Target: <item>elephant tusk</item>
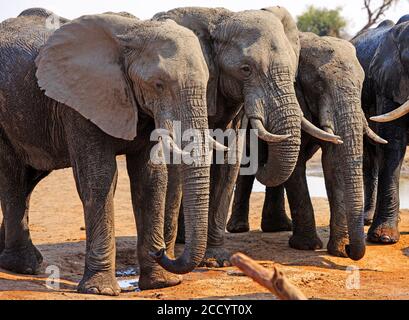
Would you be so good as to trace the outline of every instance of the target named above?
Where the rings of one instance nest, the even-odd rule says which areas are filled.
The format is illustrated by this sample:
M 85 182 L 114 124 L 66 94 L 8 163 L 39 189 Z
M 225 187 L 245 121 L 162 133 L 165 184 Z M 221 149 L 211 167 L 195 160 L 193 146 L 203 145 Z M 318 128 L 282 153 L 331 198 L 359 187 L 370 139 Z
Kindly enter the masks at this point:
M 334 132 L 332 128 L 327 126 L 323 126 L 323 130 L 327 133 L 332 134 L 330 135 L 334 135 Z
M 265 128 L 262 123 L 261 120 L 252 118 L 250 121 L 252 128 L 256 130 L 256 133 L 259 138 L 264 141 L 270 143 L 275 143 L 284 141 L 291 137 L 291 135 L 277 135 L 269 133 Z
M 387 143 L 389 142 L 382 138 L 378 135 L 377 135 L 369 126 L 364 129 L 367 136 L 369 138 L 375 142 L 381 144 L 389 144 Z
M 181 150 L 170 136 L 164 135 L 165 136 L 160 136 L 159 138 L 162 142 L 163 147 L 168 151 L 175 153 L 177 155 L 183 156 L 187 156 L 190 155 L 189 153 Z
M 209 135 L 208 137 L 209 141 L 209 149 L 211 150 L 213 149 L 217 151 L 221 151 L 226 152 L 230 150 L 229 148 L 218 142 L 213 138 Z
M 364 130 L 364 134 L 370 139 L 377 143 L 382 144 L 388 144 L 388 141 L 385 140 L 375 133 L 369 126 L 365 116 L 363 112 L 362 111 L 362 115 Z
M 338 145 L 343 143 L 340 136 L 334 135 L 334 134 L 331 129 L 327 128 L 331 132 L 327 132 L 319 128 L 314 125 L 304 117 L 303 116 L 301 127 L 302 125 L 302 130 L 314 137 L 320 140 L 331 142 Z
M 388 113 L 382 115 L 371 117 L 370 120 L 381 123 L 388 122 L 398 119 L 404 116 L 409 113 L 409 101 L 407 101 L 400 107 Z

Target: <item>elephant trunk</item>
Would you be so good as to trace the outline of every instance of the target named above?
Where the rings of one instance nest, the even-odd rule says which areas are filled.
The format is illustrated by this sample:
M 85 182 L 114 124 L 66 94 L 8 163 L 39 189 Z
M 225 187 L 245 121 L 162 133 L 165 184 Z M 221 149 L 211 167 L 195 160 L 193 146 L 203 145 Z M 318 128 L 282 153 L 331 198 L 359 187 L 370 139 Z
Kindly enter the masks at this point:
M 245 103 L 245 109 L 248 117 L 262 120 L 268 132 L 283 136 L 288 136 L 288 138 L 280 142 L 274 143 L 268 143 L 267 150 L 268 148 L 266 163 L 260 165 L 256 175 L 257 179 L 264 185 L 268 187 L 275 187 L 282 184 L 289 178 L 293 171 L 297 162 L 300 149 L 301 139 L 301 124 L 302 116 L 301 109 L 298 103 L 293 83 L 288 75 L 288 78 L 278 77 L 270 82 L 267 94 L 263 98 L 249 96 Z M 266 115 L 260 118 L 260 114 Z
M 181 110 L 180 114 L 182 134 L 184 136 L 189 129 L 192 135 L 194 142 L 182 142 L 183 148 L 189 143 L 189 147 L 193 146 L 193 163 L 189 164 L 184 155 L 182 167 L 183 203 L 186 242 L 184 251 L 181 256 L 174 260 L 170 259 L 163 249 L 154 255 L 157 262 L 167 271 L 178 274 L 184 274 L 192 271 L 202 260 L 204 256 L 207 244 L 208 215 L 209 201 L 210 159 L 207 127 L 207 119 L 205 91 L 197 88 L 192 88 L 183 90 L 181 98 L 185 105 Z
M 363 124 L 360 112 L 351 111 L 351 106 L 347 107 L 343 106 L 336 111 L 335 119 L 337 119 L 335 126 L 336 133 L 343 138 L 344 144 L 339 146 L 340 150 L 340 157 L 342 160 L 342 169 L 344 180 L 344 200 L 349 238 L 349 245 L 346 246 L 346 252 L 349 257 L 354 260 L 360 260 L 365 254 L 364 214 L 363 199 L 363 175 L 362 171 L 363 161 L 362 157 L 363 153 Z M 361 107 L 359 102 L 356 102 L 359 109 L 354 109 L 358 111 Z

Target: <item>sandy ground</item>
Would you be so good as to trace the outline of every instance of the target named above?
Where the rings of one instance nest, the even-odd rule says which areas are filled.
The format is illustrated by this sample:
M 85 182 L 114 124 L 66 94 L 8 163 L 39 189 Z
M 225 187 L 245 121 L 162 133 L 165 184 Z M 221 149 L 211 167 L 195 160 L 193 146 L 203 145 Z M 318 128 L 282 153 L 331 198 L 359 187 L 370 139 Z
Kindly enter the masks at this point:
M 402 211 L 400 227 L 402 236 L 399 243 L 391 246 L 377 246 L 369 245 L 365 258 L 358 262 L 329 256 L 325 249 L 314 252 L 297 251 L 288 247 L 289 232 L 274 234 L 267 234 L 260 232 L 260 215 L 264 195 L 260 193 L 253 193 L 251 203 L 251 232 L 237 235 L 227 234 L 227 248 L 232 252 L 242 251 L 270 268 L 274 263 L 311 299 L 409 299 L 409 217 L 409 210 Z M 75 290 L 77 282 L 81 279 L 84 261 L 85 235 L 81 203 L 76 191 L 70 169 L 54 172 L 38 185 L 32 197 L 31 206 L 30 225 L 33 241 L 41 251 L 45 259 L 44 268 L 51 265 L 58 266 L 61 280 L 56 282 L 60 287 L 58 291 L 47 287 L 47 272 L 36 276 L 16 275 L 0 269 L 0 299 L 109 299 L 109 297 L 77 294 Z M 182 284 L 176 287 L 149 291 L 125 290 L 118 299 L 274 299 L 268 292 L 241 274 L 233 267 L 218 269 L 199 268 L 194 272 L 185 276 Z M 134 218 L 132 213 L 128 179 L 123 158 L 118 158 L 119 170 L 119 180 L 115 204 L 117 247 L 117 270 L 124 270 L 137 265 L 135 250 L 136 246 L 136 235 Z M 329 209 L 326 199 L 315 198 L 314 205 L 319 234 L 326 244 L 328 239 Z M 348 271 L 354 266 L 359 267 L 359 272 Z M 120 279 L 134 281 L 135 276 Z

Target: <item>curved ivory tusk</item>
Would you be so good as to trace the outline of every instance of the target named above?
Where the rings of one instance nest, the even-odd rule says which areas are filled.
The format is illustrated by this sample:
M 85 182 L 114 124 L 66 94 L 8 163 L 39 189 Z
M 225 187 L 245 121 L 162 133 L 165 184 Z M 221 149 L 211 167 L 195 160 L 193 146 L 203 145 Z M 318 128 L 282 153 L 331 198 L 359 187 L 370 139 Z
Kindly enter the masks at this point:
M 330 127 L 324 126 L 323 129 L 326 133 L 328 133 L 332 135 L 334 135 L 334 132 L 332 128 Z
M 270 143 L 274 143 L 281 142 L 288 139 L 292 135 L 277 135 L 269 133 L 265 128 L 262 123 L 261 120 L 252 118 L 250 121 L 252 128 L 256 130 L 256 133 L 259 138 L 264 141 Z
M 189 155 L 189 153 L 181 150 L 170 136 L 164 135 L 166 136 L 160 136 L 159 138 L 162 142 L 163 147 L 167 150 L 181 156 L 185 156 Z
M 388 141 L 387 141 L 379 136 L 368 126 L 364 129 L 365 131 L 365 133 L 368 137 L 369 138 L 375 142 L 381 144 L 388 144 Z
M 369 138 L 375 142 L 381 144 L 388 144 L 388 141 L 385 140 L 375 133 L 369 126 L 363 111 L 362 110 L 362 115 L 364 130 L 364 134 Z
M 329 133 L 319 128 L 314 125 L 304 117 L 303 116 L 301 126 L 304 131 L 314 137 L 320 140 L 331 142 L 338 145 L 339 144 L 343 144 L 343 142 L 339 136 L 332 134 L 334 133 Z
M 388 113 L 381 115 L 372 117 L 369 119 L 375 122 L 382 122 L 380 123 L 389 122 L 398 119 L 404 116 L 409 113 L 409 101 L 407 101 L 400 107 Z
M 209 141 L 209 149 L 211 150 L 213 149 L 217 151 L 221 151 L 226 152 L 230 150 L 229 148 L 218 142 L 213 138 L 209 135 L 208 137 Z

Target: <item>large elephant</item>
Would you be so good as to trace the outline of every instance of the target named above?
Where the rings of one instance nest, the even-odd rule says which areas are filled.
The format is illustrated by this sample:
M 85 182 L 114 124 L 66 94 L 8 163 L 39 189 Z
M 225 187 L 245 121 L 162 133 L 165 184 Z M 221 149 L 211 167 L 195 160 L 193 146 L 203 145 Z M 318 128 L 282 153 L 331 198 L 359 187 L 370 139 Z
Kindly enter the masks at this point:
M 293 85 L 297 70 L 299 51 L 298 31 L 295 23 L 290 15 L 284 8 L 276 7 L 265 10 L 252 10 L 235 13 L 222 8 L 213 9 L 207 8 L 188 7 L 175 9 L 155 15 L 154 19 L 160 20 L 171 19 L 195 32 L 199 39 L 210 73 L 207 95 L 209 122 L 209 127 L 213 129 L 239 128 L 242 112 L 246 116 L 254 129 L 258 129 L 259 138 L 265 143 L 269 142 L 267 159 L 260 165 L 257 176 L 262 183 L 272 186 L 279 185 L 288 179 L 296 164 L 300 146 L 301 124 L 309 124 L 302 116 Z M 230 254 L 223 248 L 228 210 L 240 164 L 213 164 L 211 170 L 208 246 L 203 264 L 211 266 L 222 266 L 228 264 Z M 177 219 L 182 193 L 175 182 L 171 179 L 168 196 L 166 230 L 169 235 L 166 239 L 169 254 L 173 253 L 177 227 Z M 311 131 L 316 135 L 329 139 L 337 138 L 314 127 Z
M 156 263 L 152 255 L 165 247 L 163 233 L 167 172 L 166 164 L 151 161 L 152 146 L 159 147 L 159 155 L 168 150 L 181 154 L 180 148 L 169 135 L 163 135 L 161 144 L 151 140 L 151 132 L 156 128 L 173 132 L 172 121 L 180 121 L 182 130 L 195 129 L 197 134 L 204 135 L 208 133 L 206 90 L 209 74 L 197 37 L 189 30 L 173 22 L 141 21 L 121 15 L 106 14 L 85 16 L 64 24 L 56 31 L 47 29 L 47 21 L 52 13 L 43 9 L 28 9 L 16 18 L 7 20 L 0 25 L 0 150 L 0 193 L 2 210 L 4 219 L 0 235 L 0 267 L 20 273 L 37 273 L 43 258 L 32 242 L 28 226 L 29 198 L 36 184 L 53 170 L 72 167 L 77 189 L 83 204 L 86 228 L 86 257 L 84 275 L 78 287 L 79 292 L 112 295 L 118 295 L 120 290 L 115 277 L 115 248 L 113 202 L 117 179 L 116 155 L 125 154 L 131 185 L 132 199 L 138 232 L 138 257 L 140 265 L 140 289 L 167 287 L 180 283 L 180 277 L 166 271 Z M 210 165 L 206 154 L 202 152 L 202 158 L 190 164 L 181 165 L 188 245 L 179 259 L 169 260 L 165 268 L 175 273 L 188 273 L 202 260 L 206 249 Z M 205 148 L 205 139 L 195 139 L 197 148 Z
M 297 96 L 303 111 L 313 123 L 327 131 L 339 135 L 344 143 L 337 145 L 319 141 L 303 133 L 299 159 L 293 174 L 285 184 L 274 188 L 267 188 L 263 211 L 262 226 L 263 231 L 272 231 L 291 230 L 291 224 L 285 212 L 284 186 L 287 194 L 293 221 L 293 236 L 289 239 L 290 246 L 297 249 L 312 250 L 322 248 L 322 243 L 316 232 L 313 209 L 306 179 L 306 163 L 321 146 L 323 152 L 322 161 L 331 213 L 330 238 L 327 248 L 329 253 L 338 256 L 347 256 L 355 260 L 361 259 L 365 252 L 365 240 L 363 220 L 363 183 L 362 172 L 363 134 L 379 143 L 386 143 L 369 128 L 362 110 L 360 99 L 364 78 L 364 73 L 356 57 L 354 46 L 346 41 L 329 37 L 320 37 L 311 33 L 300 33 L 301 51 L 296 87 Z M 232 215 L 228 224 L 228 232 L 243 232 L 248 231 L 249 200 L 255 176 L 240 176 L 237 182 Z
M 389 244 L 398 242 L 400 236 L 398 227 L 399 219 L 399 179 L 401 166 L 404 158 L 408 142 L 407 131 L 409 122 L 407 117 L 401 117 L 407 113 L 409 92 L 409 16 L 404 16 L 395 24 L 388 20 L 383 22 L 376 28 L 370 29 L 354 38 L 352 42 L 356 48 L 358 58 L 366 74 L 362 98 L 362 105 L 366 115 L 370 117 L 392 112 L 385 116 L 375 117 L 374 120 L 380 122 L 395 120 L 391 123 L 380 123 L 375 126 L 377 132 L 390 142 L 386 145 L 376 146 L 365 144 L 364 168 L 365 186 L 365 215 L 366 223 L 371 225 L 367 237 L 369 242 Z M 391 112 L 391 111 L 403 104 L 403 107 Z

